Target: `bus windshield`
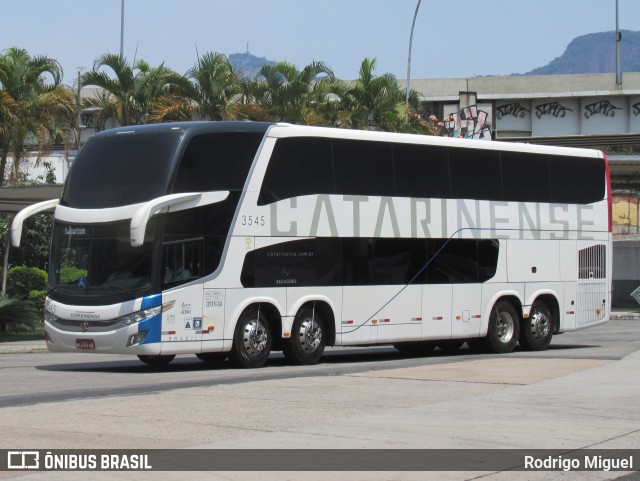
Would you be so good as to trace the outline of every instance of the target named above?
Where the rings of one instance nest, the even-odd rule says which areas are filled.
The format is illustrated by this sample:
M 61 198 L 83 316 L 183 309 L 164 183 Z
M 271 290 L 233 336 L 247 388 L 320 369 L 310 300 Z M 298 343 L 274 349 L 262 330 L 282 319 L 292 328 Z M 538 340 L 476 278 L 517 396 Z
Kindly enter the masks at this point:
M 123 206 L 147 201 L 165 194 L 169 183 L 176 151 L 183 136 L 183 130 L 146 133 L 132 132 L 123 132 L 117 135 L 95 136 L 83 147 L 67 178 L 61 200 L 62 205 L 75 208 L 102 208 Z
M 152 263 L 155 229 L 155 222 L 150 223 L 146 233 L 150 241 L 139 247 L 132 247 L 130 243 L 129 221 L 110 224 L 92 225 L 87 224 L 73 225 L 56 222 L 53 231 L 49 285 L 50 289 L 57 294 L 74 297 L 108 297 L 112 296 L 132 298 L 142 290 L 146 290 L 152 287 Z

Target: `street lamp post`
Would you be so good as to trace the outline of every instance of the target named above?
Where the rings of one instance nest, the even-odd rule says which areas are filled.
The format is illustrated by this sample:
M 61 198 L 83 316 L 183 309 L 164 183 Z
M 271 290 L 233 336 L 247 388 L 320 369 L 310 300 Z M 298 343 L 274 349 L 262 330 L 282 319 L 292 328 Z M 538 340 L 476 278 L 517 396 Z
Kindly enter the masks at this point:
M 411 57 L 412 45 L 413 35 L 415 24 L 417 16 L 421 2 L 421 0 L 418 0 L 413 18 L 410 34 L 409 46 L 407 68 L 406 93 L 406 99 L 407 119 L 408 122 L 409 118 L 409 107 L 410 85 L 410 79 Z
M 123 56 L 123 52 L 124 34 L 124 0 L 121 0 L 121 25 L 120 46 L 120 57 L 122 60 Z
M 616 12 L 616 83 L 619 88 L 622 84 L 622 74 L 620 53 L 621 43 L 621 33 L 619 29 L 619 19 L 618 0 L 616 0 L 615 4 Z

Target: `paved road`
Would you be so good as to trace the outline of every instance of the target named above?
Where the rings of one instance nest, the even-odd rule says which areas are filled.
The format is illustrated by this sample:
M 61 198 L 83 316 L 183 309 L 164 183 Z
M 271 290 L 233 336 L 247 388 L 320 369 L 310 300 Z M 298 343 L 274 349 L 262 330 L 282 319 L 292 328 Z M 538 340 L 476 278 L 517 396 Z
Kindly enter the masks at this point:
M 620 319 L 603 326 L 555 337 L 550 350 L 538 353 L 516 352 L 503 356 L 475 354 L 463 349 L 453 356 L 438 352 L 425 358 L 407 358 L 391 348 L 329 350 L 322 364 L 309 367 L 286 366 L 281 356 L 273 355 L 266 368 L 250 371 L 231 369 L 227 364 L 211 367 L 190 356 L 181 356 L 165 371 L 153 370 L 129 357 L 42 353 L 0 355 L 0 448 L 98 448 L 345 448 L 539 448 L 572 449 L 591 447 L 640 448 L 640 321 Z M 349 479 L 466 479 L 480 476 L 495 479 L 556 479 L 556 473 L 452 473 L 362 473 Z M 259 479 L 344 479 L 325 473 L 266 473 Z M 255 473 L 216 473 L 201 479 L 255 479 Z M 20 479 L 70 479 L 70 473 L 33 473 Z M 580 479 L 615 479 L 620 473 L 581 473 Z M 177 479 L 174 473 L 155 473 L 148 479 Z M 145 479 L 144 473 L 117 476 L 121 479 Z M 93 473 L 95 479 L 110 479 L 109 475 Z

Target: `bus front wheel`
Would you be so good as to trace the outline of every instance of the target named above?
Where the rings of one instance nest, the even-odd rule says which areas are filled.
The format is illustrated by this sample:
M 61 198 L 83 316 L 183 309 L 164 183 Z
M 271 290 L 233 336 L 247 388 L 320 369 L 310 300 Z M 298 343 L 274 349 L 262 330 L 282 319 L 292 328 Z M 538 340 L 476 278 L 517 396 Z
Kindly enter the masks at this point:
M 229 354 L 230 361 L 237 367 L 250 368 L 255 368 L 262 367 L 266 362 L 270 354 L 272 343 L 272 335 L 270 331 L 268 323 L 264 315 L 258 310 L 250 310 L 244 312 L 240 317 L 237 323 L 235 331 L 232 349 Z
M 546 349 L 550 344 L 553 334 L 554 329 L 551 311 L 546 303 L 542 301 L 536 301 L 531 308 L 529 317 L 522 320 L 521 329 L 519 339 L 520 344 L 523 349 L 537 351 Z
M 520 317 L 511 303 L 503 300 L 497 302 L 492 311 L 489 321 L 488 331 L 486 340 L 489 348 L 496 353 L 509 353 L 514 349 L 518 341 L 520 328 Z
M 287 339 L 283 340 L 283 353 L 288 361 L 296 364 L 305 365 L 316 364 L 320 359 L 324 351 L 326 340 L 325 327 L 324 321 L 319 313 L 314 309 L 310 307 L 305 307 L 298 312 L 294 320 L 291 331 L 291 336 Z

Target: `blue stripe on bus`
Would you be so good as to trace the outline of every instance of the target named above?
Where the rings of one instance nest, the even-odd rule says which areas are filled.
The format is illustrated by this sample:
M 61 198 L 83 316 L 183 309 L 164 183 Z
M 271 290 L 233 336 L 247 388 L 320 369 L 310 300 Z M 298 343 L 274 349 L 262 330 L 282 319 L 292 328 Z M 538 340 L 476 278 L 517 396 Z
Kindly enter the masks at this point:
M 139 323 L 138 328 L 138 332 L 148 331 L 147 336 L 139 344 L 145 344 L 156 343 L 161 341 L 162 313 L 159 314 L 144 320 Z
M 141 309 L 145 309 L 154 307 L 160 305 L 162 302 L 162 294 L 155 294 L 153 295 L 147 296 L 142 299 Z
M 138 332 L 148 331 L 148 335 L 139 344 L 147 344 L 161 342 L 162 313 L 160 312 L 159 314 L 144 320 L 139 323 Z M 162 294 L 154 294 L 143 298 L 141 306 L 141 309 L 148 309 L 162 304 Z

